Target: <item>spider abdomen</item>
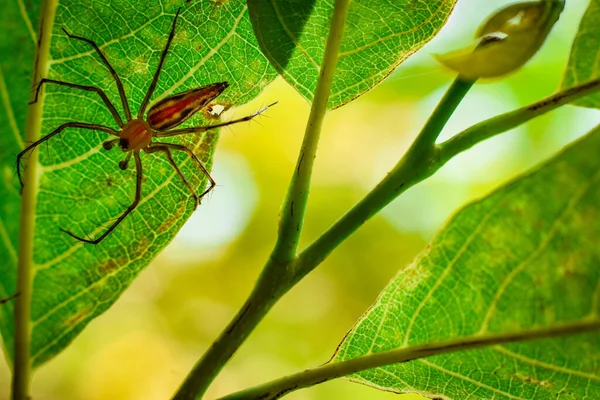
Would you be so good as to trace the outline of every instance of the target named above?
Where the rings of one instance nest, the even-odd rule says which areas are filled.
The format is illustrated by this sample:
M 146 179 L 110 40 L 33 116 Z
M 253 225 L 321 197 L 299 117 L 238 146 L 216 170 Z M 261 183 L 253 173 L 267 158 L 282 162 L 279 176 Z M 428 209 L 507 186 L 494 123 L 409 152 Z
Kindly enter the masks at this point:
M 227 82 L 220 82 L 193 89 L 170 96 L 160 101 L 151 107 L 148 113 L 147 120 L 150 127 L 157 131 L 164 131 L 179 125 L 206 106 L 219 95 L 229 86 Z
M 147 122 L 140 119 L 135 119 L 126 123 L 123 127 L 119 135 L 120 137 L 119 144 L 123 151 L 133 151 L 145 149 L 152 141 L 152 130 L 150 126 Z

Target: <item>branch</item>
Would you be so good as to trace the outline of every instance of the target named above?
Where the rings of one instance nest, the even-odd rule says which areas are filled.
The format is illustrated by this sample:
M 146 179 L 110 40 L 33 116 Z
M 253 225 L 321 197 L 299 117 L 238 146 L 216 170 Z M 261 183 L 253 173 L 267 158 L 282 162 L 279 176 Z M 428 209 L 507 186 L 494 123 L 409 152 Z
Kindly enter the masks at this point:
M 27 163 L 27 168 L 25 172 L 25 186 L 22 194 L 17 269 L 17 291 L 19 295 L 15 300 L 14 323 L 14 364 L 12 384 L 12 400 L 25 400 L 30 398 L 29 394 L 31 379 L 30 343 L 31 337 L 30 315 L 31 309 L 33 257 L 34 252 L 35 210 L 38 189 L 39 185 L 37 172 L 38 156 L 34 149 Z M 33 73 L 33 81 L 45 77 L 47 73 L 50 43 L 56 8 L 58 0 L 47 0 L 43 2 L 40 17 L 40 29 L 35 66 Z M 25 142 L 33 142 L 40 138 L 43 100 L 30 105 L 26 119 Z
M 472 84 L 458 78 L 452 85 L 409 150 L 389 174 L 363 199 L 298 256 L 293 257 L 297 247 L 308 196 L 308 190 L 318 139 L 327 101 L 319 96 L 320 112 L 314 110 L 317 100 L 316 96 L 297 167 L 297 173 L 293 178 L 283 210 L 282 226 L 277 244 L 260 277 L 255 288 L 241 310 L 192 370 L 175 396 L 174 400 L 186 400 L 193 399 L 204 393 L 216 375 L 280 297 L 323 261 L 333 250 L 364 223 L 410 187 L 430 176 L 442 167 L 449 159 L 488 138 L 508 130 L 586 95 L 600 90 L 600 79 L 568 89 L 531 105 L 477 124 L 436 147 L 434 143 L 445 124 Z M 332 35 L 335 28 L 341 30 L 343 25 L 332 23 Z M 320 79 L 324 78 L 327 67 L 324 63 Z M 336 11 L 340 2 L 346 3 L 350 0 L 337 0 Z M 326 61 L 338 58 L 326 56 Z
M 436 140 L 449 119 L 475 82 L 476 81 L 463 79 L 459 76 L 452 83 L 423 128 L 407 152 L 389 174 L 365 197 L 299 255 L 294 279 L 296 283 L 319 265 L 332 251 L 363 224 L 410 187 L 423 180 L 435 172 L 440 167 L 438 150 L 435 145 Z
M 333 379 L 384 366 L 411 361 L 422 358 L 503 344 L 526 341 L 591 332 L 600 330 L 600 321 L 595 320 L 568 324 L 547 328 L 532 329 L 518 332 L 498 334 L 486 336 L 476 335 L 450 340 L 412 346 L 380 353 L 376 353 L 340 362 L 330 363 L 279 379 L 223 397 L 219 400 L 272 399 L 277 399 L 296 390 L 313 386 Z
M 459 75 L 453 82 L 424 126 L 412 145 L 409 151 L 418 152 L 422 150 L 426 152 L 433 148 L 438 137 L 444 127 L 462 100 L 474 84 L 475 80 L 462 79 Z
M 318 83 L 297 165 L 283 206 L 278 239 L 270 258 L 266 264 L 256 286 L 242 308 L 193 368 L 175 395 L 173 400 L 191 400 L 203 395 L 216 376 L 279 298 L 291 287 L 289 273 L 290 267 L 294 261 L 307 203 L 312 171 L 322 125 L 326 111 L 334 74 L 337 63 L 343 30 L 350 0 L 336 0 L 330 29 Z
M 326 44 L 324 57 L 303 141 L 298 159 L 281 213 L 278 238 L 271 257 L 278 263 L 290 262 L 295 258 L 307 204 L 312 172 L 323 122 L 326 112 L 334 75 L 338 60 L 344 25 L 348 11 L 350 0 L 336 0 L 330 30 Z
M 440 145 L 440 167 L 453 157 L 477 144 L 494 136 L 514 128 L 530 120 L 587 95 L 591 94 L 600 90 L 600 79 L 596 79 L 560 92 L 532 104 L 504 114 L 502 114 L 479 123 L 461 132 Z
M 451 158 L 485 140 L 514 128 L 526 122 L 580 98 L 600 90 L 600 78 L 560 92 L 525 107 L 483 121 L 463 131 L 435 148 L 429 153 L 422 150 L 438 136 L 432 132 L 420 135 L 404 157 L 390 173 L 365 197 L 300 254 L 297 261 L 299 272 L 298 280 L 318 266 L 331 252 L 365 222 L 405 191 L 434 173 L 446 164 Z M 434 113 L 445 107 L 444 100 L 457 101 L 453 96 L 446 95 Z M 438 125 L 430 120 L 427 125 Z M 420 141 L 424 146 L 417 146 Z M 437 126 L 440 130 L 444 126 Z

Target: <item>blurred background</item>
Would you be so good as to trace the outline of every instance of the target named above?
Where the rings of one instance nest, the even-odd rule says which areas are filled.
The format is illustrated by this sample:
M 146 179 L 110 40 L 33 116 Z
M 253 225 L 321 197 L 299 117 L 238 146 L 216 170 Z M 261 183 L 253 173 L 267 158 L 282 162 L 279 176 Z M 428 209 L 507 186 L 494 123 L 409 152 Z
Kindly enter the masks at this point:
M 294 166 L 310 106 L 279 78 L 254 102 L 228 112 L 225 118 L 243 117 L 276 100 L 280 103 L 252 122 L 222 130 L 213 172 L 218 185 L 172 243 L 151 263 L 112 309 L 93 322 L 67 350 L 36 373 L 32 393 L 34 400 L 169 399 L 197 359 L 231 319 L 248 294 L 274 244 L 279 210 Z M 218 377 L 207 398 L 212 398 L 327 362 L 348 329 L 374 301 L 387 282 L 420 251 L 449 216 L 462 205 L 485 194 L 543 160 L 600 122 L 599 111 L 565 107 L 480 145 L 453 160 L 430 179 L 411 189 L 361 228 L 276 306 Z M 302 242 L 306 246 L 370 190 L 398 161 L 454 77 L 437 65 L 430 55 L 468 46 L 479 23 L 494 10 L 512 2 L 497 0 L 461 0 L 442 33 L 374 90 L 327 116 L 319 149 Z M 479 121 L 550 95 L 559 86 L 577 26 L 589 1 L 571 0 L 543 49 L 524 69 L 504 80 L 475 86 L 461 105 L 443 133 L 442 140 Z M 423 399 L 416 395 L 396 396 L 341 379 L 288 395 L 292 400 L 348 399 Z M 6 362 L 0 363 L 0 399 L 8 399 L 10 376 Z

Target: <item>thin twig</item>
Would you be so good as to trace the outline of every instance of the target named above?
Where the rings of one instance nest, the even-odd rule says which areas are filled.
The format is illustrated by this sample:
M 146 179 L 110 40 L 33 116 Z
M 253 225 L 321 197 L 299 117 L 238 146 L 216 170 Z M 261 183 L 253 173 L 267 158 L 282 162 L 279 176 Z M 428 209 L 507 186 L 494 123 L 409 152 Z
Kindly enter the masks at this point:
M 478 335 L 408 347 L 359 357 L 344 361 L 329 363 L 291 375 L 223 397 L 219 400 L 242 400 L 261 399 L 265 400 L 278 399 L 296 390 L 309 387 L 337 378 L 376 368 L 398 363 L 402 363 L 422 358 L 503 344 L 535 340 L 545 338 L 586 333 L 600 330 L 600 321 L 593 320 L 545 328 L 526 330 L 518 332 L 504 333 L 485 336 Z
M 17 291 L 20 295 L 15 299 L 14 324 L 14 364 L 12 384 L 12 400 L 25 400 L 29 399 L 31 376 L 30 344 L 31 336 L 30 316 L 31 308 L 33 255 L 34 251 L 35 209 L 38 187 L 38 182 L 36 170 L 38 162 L 37 151 L 33 151 L 28 161 L 25 176 L 27 184 L 22 192 L 17 270 Z M 40 33 L 37 47 L 36 62 L 33 74 L 33 80 L 46 77 L 48 68 L 49 50 L 57 0 L 44 0 L 40 16 Z M 26 123 L 25 134 L 25 141 L 35 142 L 40 136 L 43 100 L 29 106 Z
M 266 264 L 254 289 L 239 312 L 192 369 L 175 395 L 173 400 L 191 400 L 203 395 L 208 387 L 223 367 L 290 285 L 289 270 L 294 260 L 305 212 L 312 171 L 322 124 L 326 111 L 334 73 L 337 62 L 343 29 L 350 0 L 336 0 L 330 30 L 313 103 L 296 169 L 291 181 L 286 200 L 283 207 L 278 240 L 271 256 Z

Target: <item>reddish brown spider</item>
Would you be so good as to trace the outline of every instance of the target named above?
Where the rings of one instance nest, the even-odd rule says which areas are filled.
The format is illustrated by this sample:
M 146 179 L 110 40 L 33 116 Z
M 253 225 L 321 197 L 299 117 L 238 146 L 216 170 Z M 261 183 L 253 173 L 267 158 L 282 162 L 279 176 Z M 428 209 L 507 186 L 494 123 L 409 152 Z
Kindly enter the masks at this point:
M 97 244 L 113 231 L 126 216 L 137 207 L 141 197 L 142 179 L 143 173 L 140 152 L 151 153 L 159 152 L 164 153 L 168 161 L 194 197 L 194 208 L 196 208 L 201 198 L 214 188 L 215 182 L 203 164 L 193 151 L 184 145 L 154 141 L 154 139 L 201 132 L 249 120 L 259 115 L 273 104 L 266 107 L 251 115 L 242 118 L 213 125 L 178 129 L 173 129 L 199 111 L 210 107 L 210 102 L 222 93 L 228 86 L 227 82 L 214 83 L 170 96 L 151 106 L 145 119 L 144 114 L 157 84 L 163 64 L 174 36 L 175 28 L 180 10 L 178 10 L 173 21 L 170 33 L 152 81 L 138 111 L 137 117 L 133 119 L 121 80 L 99 48 L 92 40 L 70 34 L 62 29 L 69 38 L 83 41 L 91 45 L 115 80 L 124 111 L 126 121 L 124 122 L 112 103 L 100 88 L 44 78 L 39 82 L 33 103 L 37 102 L 39 93 L 43 84 L 49 83 L 97 93 L 105 104 L 119 127 L 118 131 L 103 125 L 79 122 L 67 122 L 39 140 L 31 144 L 17 155 L 17 169 L 20 182 L 24 186 L 20 168 L 22 157 L 29 152 L 67 128 L 78 128 L 105 132 L 116 137 L 103 143 L 104 149 L 109 150 L 116 144 L 127 154 L 126 158 L 118 163 L 122 170 L 127 169 L 129 160 L 134 157 L 136 170 L 136 189 L 134 201 L 107 229 L 104 233 L 95 239 L 87 239 L 61 228 L 61 230 L 76 239 L 86 243 Z M 172 150 L 185 152 L 196 162 L 211 184 L 198 196 L 173 159 Z

